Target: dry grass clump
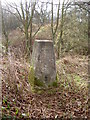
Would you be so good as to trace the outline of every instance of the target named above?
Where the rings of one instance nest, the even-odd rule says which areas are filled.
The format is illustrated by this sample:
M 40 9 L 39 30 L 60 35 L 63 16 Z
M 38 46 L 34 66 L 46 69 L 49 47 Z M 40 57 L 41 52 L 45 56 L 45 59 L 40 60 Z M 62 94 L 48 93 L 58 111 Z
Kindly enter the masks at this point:
M 81 80 L 88 81 L 88 57 L 87 56 L 73 55 L 75 56 L 71 55 L 68 55 L 66 56 L 60 60 L 59 60 L 56 62 L 57 66 L 57 70 L 59 74 L 59 76 L 70 74 L 71 76 L 74 75 L 79 76 L 83 79 Z
M 20 94 L 24 92 L 29 91 L 30 93 L 30 86 L 28 82 L 28 77 L 29 67 L 30 67 L 29 63 L 25 62 L 25 60 L 21 61 L 23 60 L 16 59 L 18 60 L 14 59 L 14 56 L 10 55 L 7 56 L 9 57 L 3 58 L 2 63 L 3 67 L 2 68 L 2 76 L 3 84 L 7 86 L 4 86 L 10 89 L 10 91 L 12 91 L 14 93 L 18 94 L 18 93 Z

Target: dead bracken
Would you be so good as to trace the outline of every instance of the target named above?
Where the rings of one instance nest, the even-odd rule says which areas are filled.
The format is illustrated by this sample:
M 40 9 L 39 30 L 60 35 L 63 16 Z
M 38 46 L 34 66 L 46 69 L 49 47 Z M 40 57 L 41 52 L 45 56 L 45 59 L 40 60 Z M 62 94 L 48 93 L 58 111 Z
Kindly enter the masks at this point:
M 58 60 L 56 64 L 57 68 L 58 79 L 59 79 L 57 86 L 50 86 L 49 88 L 45 89 L 37 89 L 37 91 L 31 91 L 31 87 L 28 80 L 29 69 L 29 63 L 28 63 L 24 61 L 17 61 L 12 58 L 11 64 L 9 60 L 10 59 L 4 58 L 2 59 L 2 63 L 3 67 L 0 69 L 2 73 L 2 94 L 3 98 L 2 109 L 3 117 L 8 116 L 20 118 L 66 118 L 70 118 L 70 116 L 73 118 L 83 118 L 88 117 L 88 92 L 87 83 L 85 80 L 87 80 L 87 67 L 85 64 L 87 61 L 87 57 L 84 61 L 82 57 L 81 58 L 77 56 L 77 61 L 75 56 L 68 56 L 70 57 L 62 58 L 59 62 Z M 65 60 L 66 58 L 68 62 L 64 62 Z M 82 73 L 83 71 L 85 74 L 84 76 Z M 81 69 L 82 69 L 81 73 L 79 72 Z M 80 61 L 79 65 L 78 62 L 78 61 Z M 75 67 L 78 66 L 78 69 Z M 79 76 L 78 73 L 77 75 L 78 71 L 79 73 Z M 74 59 L 71 58 L 74 57 Z M 75 58 L 75 62 L 74 60 Z M 81 65 L 82 63 L 82 67 Z

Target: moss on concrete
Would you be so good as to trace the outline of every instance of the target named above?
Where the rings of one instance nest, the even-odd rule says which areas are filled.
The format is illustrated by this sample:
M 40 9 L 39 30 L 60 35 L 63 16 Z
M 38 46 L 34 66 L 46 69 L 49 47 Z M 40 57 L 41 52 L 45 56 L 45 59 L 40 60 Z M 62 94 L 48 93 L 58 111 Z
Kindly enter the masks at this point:
M 35 76 L 34 81 L 34 85 L 41 87 L 45 87 L 45 83 L 37 78 Z
M 45 83 L 37 78 L 36 79 L 35 72 L 33 66 L 31 66 L 29 71 L 28 80 L 31 86 L 31 90 L 34 91 L 36 87 L 36 86 L 41 87 L 46 87 Z
M 31 90 L 34 86 L 34 81 L 35 73 L 33 67 L 31 65 L 29 72 L 28 79 L 31 86 Z

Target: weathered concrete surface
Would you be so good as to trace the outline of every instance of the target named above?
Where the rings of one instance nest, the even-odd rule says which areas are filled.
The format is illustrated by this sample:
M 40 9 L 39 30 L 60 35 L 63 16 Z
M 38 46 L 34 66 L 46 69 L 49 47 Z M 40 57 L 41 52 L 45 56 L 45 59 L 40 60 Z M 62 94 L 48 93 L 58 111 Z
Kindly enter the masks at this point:
M 50 40 L 35 40 L 33 48 L 32 61 L 33 62 L 31 62 L 33 66 L 35 71 L 35 75 L 38 79 L 42 81 L 47 85 L 53 82 L 54 80 L 55 82 L 56 76 L 56 72 L 55 57 L 53 45 L 53 42 Z

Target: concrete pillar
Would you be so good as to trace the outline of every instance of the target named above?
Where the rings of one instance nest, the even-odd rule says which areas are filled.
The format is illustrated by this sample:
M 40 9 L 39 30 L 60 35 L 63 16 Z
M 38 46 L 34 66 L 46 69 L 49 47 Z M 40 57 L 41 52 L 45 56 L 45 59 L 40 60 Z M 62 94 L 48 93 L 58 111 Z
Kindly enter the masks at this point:
M 55 57 L 53 43 L 53 41 L 49 40 L 35 40 L 33 48 L 32 59 L 32 65 L 34 69 L 36 78 L 37 78 L 42 81 L 47 85 L 48 85 L 56 80 L 56 70 Z

